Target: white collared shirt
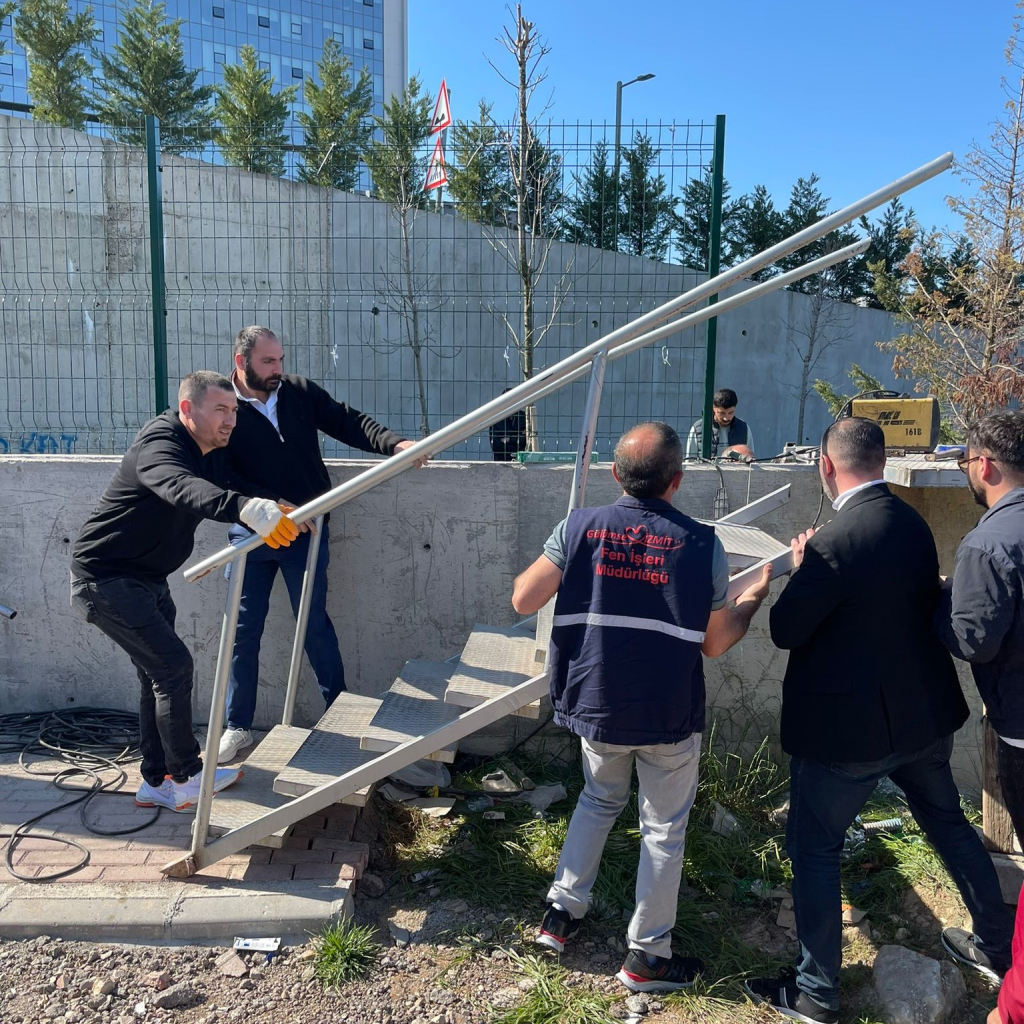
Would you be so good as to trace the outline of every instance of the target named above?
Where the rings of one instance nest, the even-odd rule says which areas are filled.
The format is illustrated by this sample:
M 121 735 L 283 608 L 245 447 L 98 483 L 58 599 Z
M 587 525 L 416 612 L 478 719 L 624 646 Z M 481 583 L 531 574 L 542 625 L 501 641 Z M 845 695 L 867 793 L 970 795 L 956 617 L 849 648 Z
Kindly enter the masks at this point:
M 265 403 L 255 397 L 251 398 L 247 397 L 240 392 L 232 377 L 232 384 L 237 398 L 251 405 L 269 420 L 283 441 L 280 431 L 277 412 L 278 394 L 277 390 L 272 391 Z
M 832 503 L 832 507 L 835 511 L 839 511 L 848 500 L 854 495 L 870 487 L 885 484 L 885 479 L 879 478 L 855 486 L 839 495 Z

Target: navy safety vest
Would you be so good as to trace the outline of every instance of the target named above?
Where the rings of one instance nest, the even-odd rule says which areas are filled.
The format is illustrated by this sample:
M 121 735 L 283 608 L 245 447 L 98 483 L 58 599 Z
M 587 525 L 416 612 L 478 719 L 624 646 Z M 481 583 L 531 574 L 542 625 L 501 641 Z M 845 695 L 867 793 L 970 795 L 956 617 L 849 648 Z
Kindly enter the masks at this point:
M 738 445 L 746 445 L 748 441 L 748 427 L 744 421 L 734 416 L 728 428 L 729 439 L 727 447 Z M 716 457 L 719 449 L 721 428 L 712 420 L 712 432 L 711 457 Z M 703 421 L 698 419 L 695 424 L 695 438 L 699 448 L 702 441 Z
M 710 616 L 713 591 L 714 528 L 699 524 L 663 500 L 623 497 L 613 505 L 571 511 L 566 526 L 566 563 L 556 601 L 550 647 L 551 693 L 555 721 L 586 739 L 627 746 L 676 743 L 705 728 L 705 693 L 701 647 Z

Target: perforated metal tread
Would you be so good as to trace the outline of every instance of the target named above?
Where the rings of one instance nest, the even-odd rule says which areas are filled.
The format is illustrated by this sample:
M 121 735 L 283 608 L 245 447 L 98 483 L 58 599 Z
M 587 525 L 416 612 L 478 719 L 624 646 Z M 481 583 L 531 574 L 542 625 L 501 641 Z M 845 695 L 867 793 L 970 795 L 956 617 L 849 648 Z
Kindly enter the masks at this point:
M 411 738 L 422 735 L 450 722 L 460 715 L 460 708 L 444 702 L 445 688 L 456 667 L 449 663 L 420 660 L 412 660 L 407 662 L 387 693 L 383 695 L 381 706 L 361 738 L 360 745 L 363 750 L 382 752 L 389 750 Z M 454 743 L 430 755 L 430 759 L 451 763 L 454 759 L 458 743 Z
M 468 639 L 459 662 L 445 692 L 445 702 L 462 707 L 475 707 L 538 674 L 540 668 L 536 661 L 537 639 L 521 630 L 479 625 L 475 625 Z M 539 700 L 518 709 L 513 713 L 522 717 L 539 718 L 540 712 Z
M 273 784 L 275 792 L 292 796 L 301 795 L 374 758 L 375 753 L 360 749 L 360 739 L 382 704 L 381 699 L 344 692 L 338 696 L 299 749 L 278 774 Z M 345 797 L 341 802 L 360 806 L 365 804 L 369 794 L 369 787 L 365 787 L 357 792 Z
M 709 522 L 715 529 L 716 536 L 720 539 L 729 557 L 730 567 L 741 568 L 767 558 L 774 558 L 789 548 L 789 544 L 783 544 L 767 533 L 753 526 L 716 523 Z
M 211 835 L 219 836 L 247 824 L 266 813 L 289 802 L 290 798 L 274 791 L 272 787 L 278 772 L 284 768 L 310 734 L 309 730 L 290 726 L 278 725 L 258 744 L 242 765 L 243 775 L 237 783 L 217 795 L 212 804 L 209 830 Z M 281 848 L 291 826 L 287 826 L 258 841 L 256 845 Z

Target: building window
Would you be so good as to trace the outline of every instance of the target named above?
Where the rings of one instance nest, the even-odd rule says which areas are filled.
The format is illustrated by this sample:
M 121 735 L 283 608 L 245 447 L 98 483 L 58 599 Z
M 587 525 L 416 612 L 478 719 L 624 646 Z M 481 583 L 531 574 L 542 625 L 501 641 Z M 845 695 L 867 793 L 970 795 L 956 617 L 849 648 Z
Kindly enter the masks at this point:
M 374 5 L 374 0 L 363 0 L 363 2 L 364 6 L 373 7 Z
M 13 75 L 13 63 L 0 61 L 0 75 Z
M 226 54 L 223 52 L 214 51 L 214 59 L 215 63 L 220 64 L 226 63 Z
M 270 20 L 269 16 L 258 16 L 258 26 L 261 28 L 270 28 Z
M 225 11 L 224 7 L 213 6 L 212 10 L 212 14 L 213 18 L 221 19 L 225 19 Z
M 374 47 L 374 43 L 372 38 L 368 37 L 364 37 L 363 42 L 364 48 L 372 50 Z
M 291 72 L 292 78 L 299 79 L 303 79 L 303 72 L 302 68 L 292 66 Z
M 259 61 L 259 69 L 265 71 L 270 71 L 271 67 L 270 63 L 266 61 Z
M 298 36 L 302 36 L 302 25 L 300 22 L 296 22 L 292 21 L 291 30 L 292 35 Z

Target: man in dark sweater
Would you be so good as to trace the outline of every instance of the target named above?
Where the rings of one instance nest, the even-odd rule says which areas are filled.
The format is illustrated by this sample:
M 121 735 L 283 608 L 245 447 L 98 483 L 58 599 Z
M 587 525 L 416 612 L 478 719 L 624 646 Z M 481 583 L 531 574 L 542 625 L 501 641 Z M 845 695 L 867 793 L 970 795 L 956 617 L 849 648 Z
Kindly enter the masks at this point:
M 1012 926 L 992 862 L 964 814 L 949 763 L 954 733 L 969 715 L 952 662 L 931 629 L 939 598 L 938 561 L 933 536 L 920 515 L 890 492 L 884 481 L 885 439 L 880 426 L 865 418 L 846 418 L 832 425 L 822 438 L 819 468 L 826 491 L 833 499 L 834 519 L 816 531 L 810 529 L 793 541 L 795 571 L 770 612 L 771 637 L 776 646 L 790 652 L 782 688 L 781 745 L 791 757 L 786 847 L 792 863 L 794 910 L 800 950 L 795 970 L 746 982 L 747 993 L 793 1020 L 831 1024 L 838 1020 L 841 955 L 840 862 L 846 832 L 883 778 L 889 777 L 904 792 L 911 813 L 945 863 L 973 919 L 975 935 L 969 935 L 969 948 L 995 979 L 1009 967 Z
M 943 590 L 943 601 L 938 618 L 939 635 L 954 657 L 968 661 L 985 706 L 987 719 L 998 736 L 998 772 L 1003 798 L 1019 840 L 1024 841 L 1024 597 L 1021 580 L 1024 572 L 1024 412 L 999 412 L 984 417 L 970 426 L 967 449 L 959 464 L 974 498 L 986 511 L 975 528 L 963 540 L 957 552 L 953 578 Z
M 240 331 L 235 342 L 235 367 L 231 378 L 239 403 L 238 421 L 227 451 L 233 472 L 297 507 L 330 490 L 329 476 L 320 452 L 320 431 L 352 447 L 389 456 L 414 444 L 346 404 L 338 402 L 321 387 L 304 377 L 283 374 L 284 356 L 282 344 L 269 328 L 253 325 Z M 228 689 L 226 724 L 218 759 L 224 764 L 253 741 L 251 729 L 256 707 L 260 644 L 275 575 L 281 570 L 293 610 L 298 609 L 310 537 L 306 532 L 284 552 L 260 547 L 248 556 Z M 344 670 L 335 630 L 326 609 L 329 530 L 328 517 L 324 518 L 304 648 L 327 706 L 345 689 Z M 246 536 L 243 528 L 233 528 L 228 535 L 233 540 Z
M 247 523 L 273 547 L 287 546 L 299 531 L 273 500 L 248 497 L 229 487 L 224 449 L 234 427 L 237 403 L 229 380 L 212 371 L 197 371 L 181 381 L 177 411 L 168 411 L 145 424 L 121 462 L 98 507 L 85 524 L 72 550 L 71 603 L 76 613 L 105 633 L 132 658 L 141 683 L 140 738 L 143 783 L 136 796 L 138 806 L 161 806 L 183 813 L 198 801 L 202 767 L 199 746 L 192 732 L 191 699 L 194 666 L 190 652 L 174 631 L 175 612 L 166 577 L 181 567 L 192 552 L 195 530 L 204 519 Z M 238 771 L 216 771 L 215 792 L 237 781 Z

